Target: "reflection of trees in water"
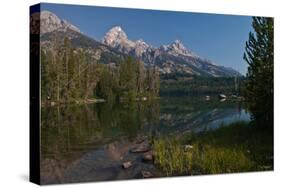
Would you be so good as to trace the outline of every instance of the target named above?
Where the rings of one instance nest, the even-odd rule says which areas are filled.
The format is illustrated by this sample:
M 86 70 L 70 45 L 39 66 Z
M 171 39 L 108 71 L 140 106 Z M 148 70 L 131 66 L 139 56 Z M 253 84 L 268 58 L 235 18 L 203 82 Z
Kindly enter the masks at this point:
M 124 138 L 133 139 L 139 134 L 150 135 L 152 126 L 159 120 L 159 101 L 147 101 L 142 103 L 121 104 L 103 103 L 99 104 L 83 105 L 79 106 L 75 105 L 69 106 L 42 108 L 41 117 L 42 121 L 41 128 L 41 171 L 44 182 L 63 182 L 62 173 L 68 168 L 81 158 L 83 154 L 97 149 L 104 145 Z
M 204 97 L 200 96 L 194 97 L 196 96 L 188 97 L 180 98 L 174 97 L 166 98 L 161 101 L 161 113 L 160 118 L 161 130 L 158 130 L 163 134 L 179 134 L 190 131 L 205 127 L 209 124 L 213 122 L 213 125 L 216 121 L 218 123 L 222 120 L 229 117 L 233 117 L 242 118 L 243 114 L 243 104 L 229 101 L 221 102 L 216 98 L 212 96 L 210 101 L 206 101 Z
M 110 141 L 122 138 L 122 137 L 133 138 L 138 134 L 142 132 L 149 134 L 150 125 L 156 124 L 159 118 L 159 101 L 151 101 L 149 102 L 125 104 L 119 104 L 105 103 L 79 106 L 75 105 L 51 108 L 51 107 L 42 109 L 42 123 L 41 127 L 42 141 L 42 149 L 43 155 L 52 154 L 56 150 L 61 153 L 72 152 L 90 148 L 97 147 Z
M 244 107 L 235 104 L 221 103 L 214 101 L 203 101 L 193 97 L 192 99 L 178 98 L 180 99 L 163 98 L 159 100 L 117 104 L 111 103 L 104 103 L 84 105 L 72 105 L 57 107 L 50 107 L 42 108 L 41 141 L 42 150 L 41 163 L 41 169 L 46 178 L 49 174 L 50 179 L 55 178 L 54 181 L 63 181 L 58 179 L 60 174 L 64 174 L 64 170 L 77 163 L 81 158 L 83 154 L 99 150 L 105 146 L 112 146 L 110 144 L 122 141 L 133 140 L 137 135 L 145 135 L 150 137 L 167 134 L 172 134 L 175 136 L 179 133 L 183 133 L 192 126 L 193 121 L 196 125 L 201 124 L 211 119 L 219 119 L 230 113 L 236 113 Z M 114 153 L 121 152 L 116 150 L 112 150 Z M 56 174 L 48 173 L 54 170 Z
M 230 103 L 221 103 L 217 101 L 206 101 L 201 97 L 193 97 L 191 98 L 165 98 L 158 100 L 140 102 L 115 104 L 113 103 L 104 103 L 76 106 L 78 105 L 71 105 L 60 107 L 50 108 L 42 108 L 42 147 L 43 155 L 48 154 L 52 154 L 56 150 L 61 153 L 80 151 L 96 148 L 109 142 L 123 138 L 133 139 L 139 134 L 151 135 L 158 134 L 170 134 L 187 130 L 202 124 L 218 119 L 223 118 L 234 113 L 239 114 L 243 108 L 242 104 Z M 160 101 L 161 103 L 161 116 L 160 113 Z
M 243 103 L 239 102 L 237 104 L 237 111 L 239 115 L 239 117 L 241 117 L 242 111 L 242 104 Z

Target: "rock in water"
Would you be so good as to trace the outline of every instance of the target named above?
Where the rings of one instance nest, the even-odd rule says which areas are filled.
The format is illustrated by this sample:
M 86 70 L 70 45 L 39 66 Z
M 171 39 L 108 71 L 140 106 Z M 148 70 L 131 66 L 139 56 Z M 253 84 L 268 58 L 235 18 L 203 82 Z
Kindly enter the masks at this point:
M 147 97 L 142 97 L 142 101 L 146 101 L 147 99 Z
M 218 97 L 220 99 L 226 99 L 226 95 L 222 94 L 219 94 Z
M 226 98 L 222 98 L 224 99 L 221 99 L 218 101 L 222 102 L 226 101 Z
M 140 144 L 133 148 L 131 150 L 132 153 L 141 153 L 146 152 L 150 150 L 150 148 L 149 144 L 145 143 L 141 143 L 143 144 Z
M 136 144 L 140 144 L 144 142 L 145 141 L 147 141 L 147 136 L 138 136 L 135 142 Z
M 146 161 L 152 161 L 153 159 L 153 152 L 151 151 L 149 151 L 143 154 L 143 160 Z
M 147 171 L 143 171 L 145 170 L 141 171 L 143 178 L 149 178 L 153 177 L 153 174 L 151 172 Z
M 123 168 L 126 169 L 131 167 L 132 166 L 132 162 L 130 161 L 126 161 L 128 162 L 124 162 L 122 165 Z

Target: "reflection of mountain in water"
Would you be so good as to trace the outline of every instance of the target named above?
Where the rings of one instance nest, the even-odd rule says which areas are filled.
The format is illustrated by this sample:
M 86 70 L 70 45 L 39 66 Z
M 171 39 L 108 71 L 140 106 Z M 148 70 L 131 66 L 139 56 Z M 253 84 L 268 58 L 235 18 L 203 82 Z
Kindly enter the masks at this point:
M 224 124 L 239 120 L 249 120 L 248 114 L 243 110 L 239 104 L 227 102 L 222 103 L 218 101 L 205 101 L 198 97 L 191 98 L 162 98 L 156 101 L 130 104 L 111 104 L 107 103 L 76 106 L 71 106 L 48 108 L 42 108 L 41 141 L 42 150 L 41 163 L 41 167 L 42 183 L 52 183 L 103 180 L 139 178 L 141 169 L 148 169 L 157 173 L 155 167 L 151 164 L 146 164 L 141 162 L 137 155 L 128 153 L 128 148 L 133 145 L 133 140 L 140 135 L 153 136 L 158 136 L 167 134 L 176 136 L 191 131 L 199 131 L 212 129 Z M 124 171 L 120 168 L 122 161 L 128 159 L 136 161 L 134 167 Z
M 249 121 L 249 116 L 244 109 L 238 112 L 236 108 L 231 108 L 221 109 L 217 108 L 215 109 L 206 110 L 202 111 L 190 112 L 175 114 L 165 113 L 160 116 L 160 121 L 163 126 L 163 132 L 168 133 L 183 133 L 186 131 L 192 131 L 194 132 L 208 130 L 217 128 L 223 125 L 231 124 L 236 121 Z

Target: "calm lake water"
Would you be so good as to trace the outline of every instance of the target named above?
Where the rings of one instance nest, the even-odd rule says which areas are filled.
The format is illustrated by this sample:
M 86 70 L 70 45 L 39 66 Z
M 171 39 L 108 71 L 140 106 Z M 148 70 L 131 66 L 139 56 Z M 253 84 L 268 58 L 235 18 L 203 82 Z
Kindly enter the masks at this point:
M 128 105 L 129 104 L 115 104 L 103 103 L 83 105 L 73 105 L 62 107 L 50 107 L 42 108 L 41 121 L 41 182 L 42 184 L 108 180 L 141 178 L 141 170 L 147 170 L 152 172 L 157 176 L 162 176 L 161 172 L 153 164 L 148 162 L 144 163 L 139 154 L 130 153 L 130 148 L 134 145 L 136 140 L 141 136 L 154 137 L 165 135 L 176 137 L 189 132 L 197 132 L 206 131 L 220 127 L 236 121 L 249 121 L 250 117 L 241 104 L 228 101 L 220 102 L 215 96 L 208 102 L 203 95 L 202 97 L 187 97 L 171 98 L 165 97 L 151 102 L 145 101 Z M 134 161 L 133 167 L 127 169 L 122 169 L 122 163 L 128 160 Z

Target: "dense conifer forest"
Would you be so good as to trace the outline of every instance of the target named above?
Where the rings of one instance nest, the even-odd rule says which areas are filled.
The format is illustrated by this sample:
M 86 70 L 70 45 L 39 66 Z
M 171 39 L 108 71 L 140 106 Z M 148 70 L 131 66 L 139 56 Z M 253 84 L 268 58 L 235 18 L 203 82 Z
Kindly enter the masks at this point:
M 78 49 L 72 48 L 68 38 L 65 38 L 63 45 L 55 45 L 55 48 L 41 50 L 41 91 L 42 103 L 46 104 L 52 101 L 54 103 L 69 103 L 86 101 L 98 99 L 113 101 L 128 100 L 138 100 L 152 98 L 158 96 L 160 85 L 160 80 L 158 71 L 153 67 L 145 67 L 143 63 L 131 57 L 128 57 L 118 64 L 111 64 L 110 61 L 105 64 L 100 61 L 104 61 L 105 57 L 98 61 L 94 60 L 90 55 L 86 53 L 84 49 L 76 48 Z

